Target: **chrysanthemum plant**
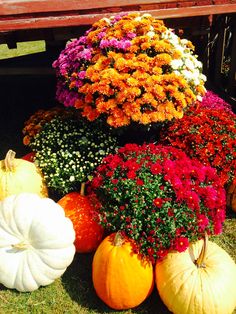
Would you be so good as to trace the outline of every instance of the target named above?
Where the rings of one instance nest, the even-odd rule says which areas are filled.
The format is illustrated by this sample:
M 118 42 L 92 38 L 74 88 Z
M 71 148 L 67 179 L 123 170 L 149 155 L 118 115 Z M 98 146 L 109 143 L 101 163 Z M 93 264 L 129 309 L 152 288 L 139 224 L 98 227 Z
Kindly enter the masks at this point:
M 79 118 L 78 115 L 69 114 L 62 116 L 58 115 L 43 125 L 40 131 L 35 136 L 31 138 L 29 145 L 32 150 L 35 154 L 34 160 L 43 173 L 46 184 L 55 195 L 62 196 L 69 192 L 80 190 L 81 183 L 86 182 L 90 177 L 95 169 L 100 163 L 103 158 L 107 155 L 114 152 L 117 146 L 117 139 L 112 133 L 109 127 L 100 125 L 99 123 L 92 123 L 84 119 Z
M 227 110 L 232 112 L 233 111 L 232 106 L 223 99 L 218 95 L 212 91 L 209 90 L 208 89 L 203 97 L 201 102 L 199 102 L 199 104 L 201 107 L 210 109 Z
M 124 15 L 118 15 L 108 18 L 104 18 L 93 24 L 91 28 L 83 36 L 68 43 L 58 58 L 53 64 L 57 77 L 57 100 L 67 106 L 78 108 L 88 120 L 93 121 L 99 118 L 105 120 L 111 127 L 118 128 L 135 124 L 145 126 L 164 122 L 169 120 L 182 118 L 185 110 L 205 93 L 204 85 L 206 78 L 202 73 L 202 64 L 194 53 L 194 48 L 191 42 L 185 39 L 181 39 L 170 29 L 165 26 L 162 20 L 157 19 L 148 14 L 131 13 Z
M 207 104 L 211 97 L 203 101 L 202 105 L 191 111 L 188 111 L 182 119 L 171 122 L 168 127 L 162 129 L 160 136 L 160 142 L 163 144 L 167 144 L 182 150 L 189 156 L 197 159 L 204 164 L 215 168 L 223 185 L 227 188 L 231 183 L 236 184 L 236 114 L 224 103 L 213 103 Z
M 65 117 L 69 115 L 72 116 L 76 116 L 76 114 L 74 110 L 59 106 L 57 106 L 47 109 L 40 109 L 38 110 L 33 114 L 25 121 L 23 131 L 22 129 L 23 137 L 23 144 L 27 146 L 28 146 L 33 139 L 41 130 L 44 124 L 50 121 L 55 117 L 59 116 L 61 117 Z
M 152 144 L 127 144 L 119 149 L 117 153 L 104 158 L 102 163 L 98 167 L 90 187 L 91 191 L 96 194 L 101 203 L 100 214 L 100 223 L 111 232 L 118 230 L 137 242 L 137 251 L 144 256 L 149 256 L 153 263 L 164 256 L 171 250 L 184 251 L 190 243 L 203 237 L 206 231 L 209 235 L 221 233 L 223 222 L 225 218 L 225 192 L 217 175 L 215 169 L 203 165 L 196 160 L 192 160 L 183 152 L 175 148 Z

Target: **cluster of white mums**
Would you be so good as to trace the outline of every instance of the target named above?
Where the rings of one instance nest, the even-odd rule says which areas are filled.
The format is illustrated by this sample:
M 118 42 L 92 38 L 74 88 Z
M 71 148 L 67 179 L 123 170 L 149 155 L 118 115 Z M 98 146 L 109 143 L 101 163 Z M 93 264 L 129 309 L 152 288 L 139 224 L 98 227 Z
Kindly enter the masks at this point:
M 202 74 L 202 63 L 198 60 L 196 55 L 193 55 L 191 50 L 187 46 L 188 40 L 184 39 L 181 39 L 169 29 L 162 34 L 162 39 L 168 39 L 173 46 L 174 46 L 177 51 L 181 53 L 181 59 L 175 59 L 171 61 L 171 66 L 176 74 L 181 76 L 185 78 L 187 82 L 191 85 L 196 85 L 194 86 L 200 85 L 201 81 L 207 81 L 206 75 Z M 202 96 L 198 96 L 198 100 L 202 100 Z

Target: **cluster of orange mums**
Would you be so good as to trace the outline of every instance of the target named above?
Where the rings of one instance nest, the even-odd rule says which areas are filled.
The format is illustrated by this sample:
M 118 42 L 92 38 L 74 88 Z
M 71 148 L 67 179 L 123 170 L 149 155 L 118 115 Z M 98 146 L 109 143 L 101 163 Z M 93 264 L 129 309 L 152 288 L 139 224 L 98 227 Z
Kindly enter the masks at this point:
M 81 97 L 75 101 L 75 107 L 82 110 L 82 115 L 93 121 L 104 113 L 107 117 L 107 123 L 114 127 L 129 125 L 132 120 L 145 125 L 148 124 L 182 117 L 185 109 L 196 100 L 196 94 L 204 94 L 204 89 L 202 85 L 192 87 L 182 76 L 173 72 L 170 65 L 171 60 L 180 58 L 181 53 L 166 39 L 161 39 L 161 33 L 167 30 L 163 22 L 148 15 L 141 18 L 138 14 L 132 13 L 111 25 L 105 18 L 94 24 L 93 27 L 86 37 L 86 44 L 92 48 L 92 57 L 86 69 L 82 65 L 80 70 L 86 70 L 86 81 L 82 86 L 78 88 L 78 92 Z M 104 33 L 103 40 L 110 41 L 115 38 L 119 42 L 131 34 L 135 34 L 135 38 L 132 38 L 130 47 L 123 51 L 109 47 L 102 49 L 99 46 L 100 41 L 99 34 Z M 75 79 L 70 81 L 69 89 L 74 89 L 77 73 L 74 72 L 70 75 Z M 187 42 L 188 49 L 193 49 L 191 42 Z

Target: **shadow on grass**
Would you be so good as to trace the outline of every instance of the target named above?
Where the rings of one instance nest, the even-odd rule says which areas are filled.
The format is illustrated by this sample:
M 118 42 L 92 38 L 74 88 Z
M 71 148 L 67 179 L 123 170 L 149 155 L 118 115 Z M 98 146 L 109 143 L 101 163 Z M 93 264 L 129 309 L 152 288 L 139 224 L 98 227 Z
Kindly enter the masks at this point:
M 93 310 L 99 313 L 127 313 L 127 311 L 116 311 L 111 309 L 103 303 L 96 294 L 92 281 L 92 264 L 93 254 L 76 254 L 74 260 L 62 277 L 62 283 L 65 289 L 70 296 L 72 300 L 76 302 L 80 305 L 88 309 Z M 154 290 L 147 300 L 145 300 L 142 304 L 128 313 L 149 314 L 168 314 L 170 313 L 161 300 L 155 287 Z

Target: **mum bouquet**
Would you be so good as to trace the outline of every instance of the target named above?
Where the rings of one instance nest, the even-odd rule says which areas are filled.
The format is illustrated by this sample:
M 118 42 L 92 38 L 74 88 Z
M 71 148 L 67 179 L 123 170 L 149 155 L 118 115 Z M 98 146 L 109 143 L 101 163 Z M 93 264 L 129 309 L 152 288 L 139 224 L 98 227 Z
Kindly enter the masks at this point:
M 172 30 L 167 28 L 162 21 L 155 18 L 148 14 L 131 13 L 126 15 L 119 15 L 108 18 L 104 18 L 93 24 L 84 36 L 69 42 L 53 65 L 56 70 L 57 80 L 57 100 L 67 106 L 72 106 L 80 110 L 83 116 L 92 122 L 98 118 L 105 118 L 108 124 L 115 128 L 129 125 L 133 122 L 143 125 L 182 118 L 185 109 L 202 96 L 205 92 L 204 83 L 206 78 L 202 73 L 202 65 L 194 53 L 194 48 L 191 42 L 185 39 L 180 39 Z
M 199 104 L 201 107 L 211 109 L 228 110 L 232 112 L 232 108 L 230 104 L 229 104 L 223 99 L 213 92 L 209 90 L 207 90 L 205 94 L 202 99 L 202 100 Z
M 149 256 L 153 262 L 166 255 L 169 250 L 183 251 L 188 247 L 189 243 L 203 237 L 204 233 L 213 234 L 219 234 L 222 230 L 222 224 L 225 218 L 225 192 L 217 175 L 215 169 L 203 165 L 196 160 L 192 160 L 183 152 L 175 148 L 152 144 L 145 144 L 140 146 L 136 144 L 127 144 L 118 150 L 117 154 L 108 155 L 98 167 L 91 183 L 91 189 L 97 196 L 101 202 L 100 215 L 100 223 L 107 229 L 111 231 L 119 231 L 138 242 L 137 250 L 143 255 Z
M 230 184 L 234 181 L 234 185 L 236 182 L 236 116 L 232 111 L 219 109 L 217 106 L 216 108 L 205 106 L 201 106 L 191 112 L 189 111 L 180 121 L 176 120 L 166 128 L 162 130 L 160 137 L 160 142 L 164 144 L 169 144 L 184 151 L 188 155 L 196 158 L 205 165 L 215 167 L 223 185 Z
M 68 115 L 66 116 L 57 116 L 50 121 L 44 124 L 40 132 L 36 134 L 29 144 L 33 152 L 36 152 L 34 160 L 42 171 L 47 185 L 52 191 L 62 195 L 72 191 L 79 191 L 81 183 L 87 181 L 93 171 L 100 163 L 103 158 L 109 153 L 113 153 L 117 145 L 117 141 L 108 128 L 104 128 L 96 123 L 92 124 L 86 120 L 73 116 Z
M 24 137 L 23 138 L 23 144 L 27 146 L 28 146 L 36 134 L 40 132 L 44 124 L 50 121 L 56 116 L 61 116 L 61 117 L 65 116 L 72 115 L 76 116 L 76 112 L 70 109 L 62 107 L 57 106 L 47 109 L 40 109 L 36 111 L 33 115 L 31 115 L 29 119 L 25 121 L 23 130 L 22 131 Z

